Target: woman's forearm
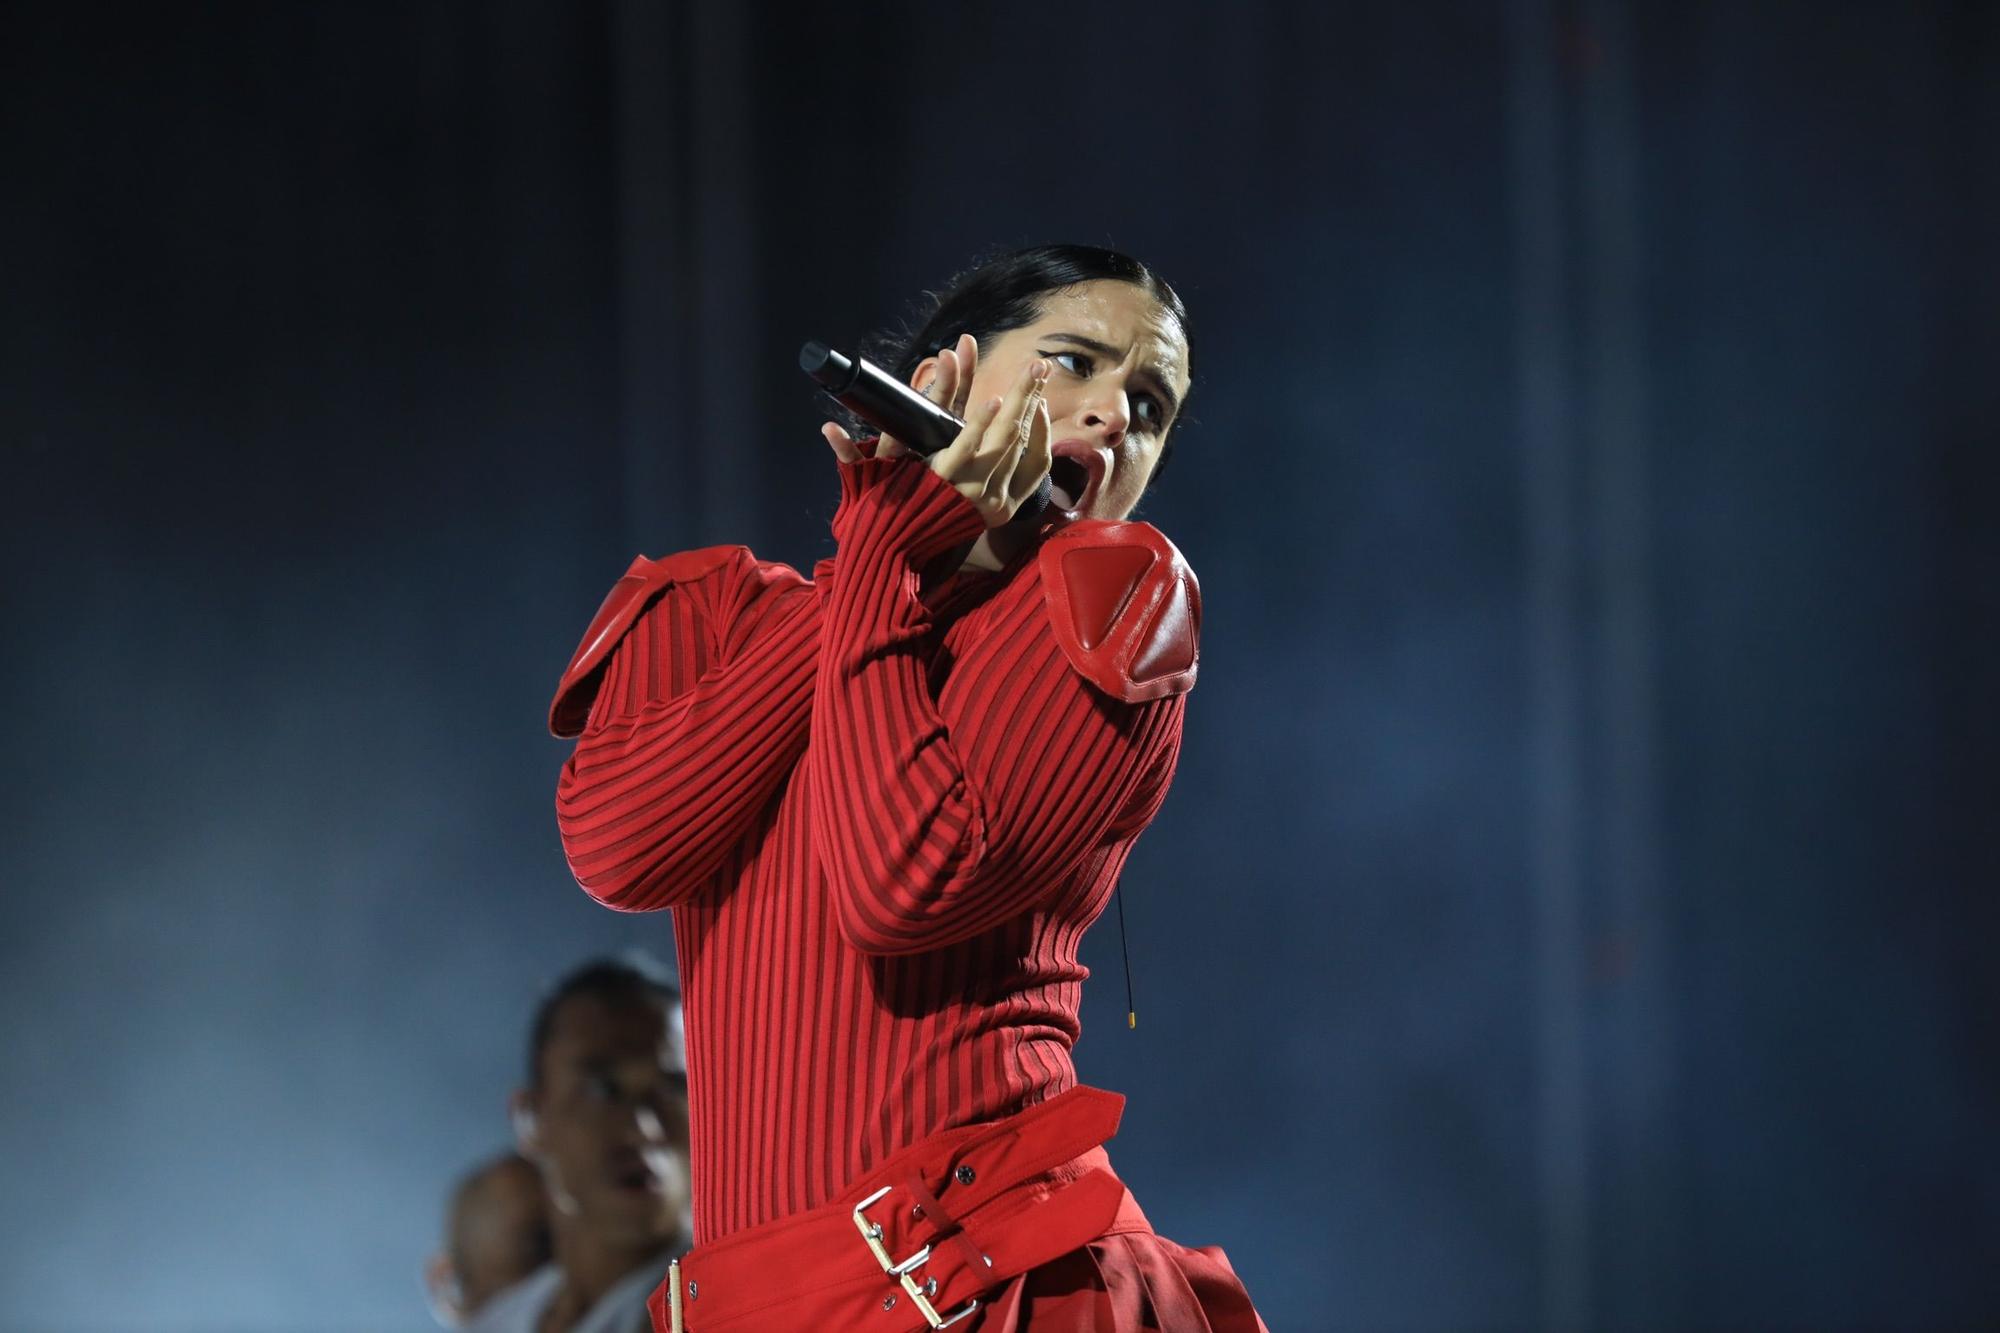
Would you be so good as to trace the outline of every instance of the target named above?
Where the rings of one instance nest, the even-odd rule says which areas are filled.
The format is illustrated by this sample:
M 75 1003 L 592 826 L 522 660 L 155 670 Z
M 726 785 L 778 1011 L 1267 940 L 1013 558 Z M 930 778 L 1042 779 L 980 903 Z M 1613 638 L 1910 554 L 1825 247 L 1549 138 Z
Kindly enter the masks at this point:
M 671 906 L 698 892 L 750 829 L 806 747 L 819 616 L 812 592 L 801 584 L 758 610 L 769 619 L 731 656 L 731 622 L 713 623 L 718 601 L 673 588 L 642 617 L 613 655 L 587 729 L 558 779 L 557 814 L 566 855 L 578 882 L 599 901 L 622 911 L 649 911 Z
M 970 508 L 919 464 L 867 462 L 845 469 L 838 572 L 827 595 L 810 755 L 816 844 L 844 934 L 855 947 L 877 955 L 917 952 L 966 939 L 1032 907 L 1070 869 L 1103 844 L 1114 819 L 1148 780 L 1169 771 L 1182 707 L 1178 699 L 1134 707 L 1106 699 L 1077 677 L 1053 639 L 1039 595 L 1011 598 L 973 657 L 957 661 L 942 697 L 933 698 L 928 661 L 917 649 L 930 632 L 929 616 L 918 597 L 916 571 L 926 560 L 982 529 Z

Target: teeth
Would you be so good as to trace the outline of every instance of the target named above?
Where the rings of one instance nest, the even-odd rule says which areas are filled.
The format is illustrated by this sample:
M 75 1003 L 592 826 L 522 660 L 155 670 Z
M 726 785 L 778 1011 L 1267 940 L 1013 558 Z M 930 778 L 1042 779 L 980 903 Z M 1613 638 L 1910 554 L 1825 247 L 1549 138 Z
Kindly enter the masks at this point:
M 1051 489 L 1051 499 L 1056 507 L 1063 510 L 1073 510 L 1076 506 L 1079 498 L 1069 494 L 1063 486 L 1052 484 Z

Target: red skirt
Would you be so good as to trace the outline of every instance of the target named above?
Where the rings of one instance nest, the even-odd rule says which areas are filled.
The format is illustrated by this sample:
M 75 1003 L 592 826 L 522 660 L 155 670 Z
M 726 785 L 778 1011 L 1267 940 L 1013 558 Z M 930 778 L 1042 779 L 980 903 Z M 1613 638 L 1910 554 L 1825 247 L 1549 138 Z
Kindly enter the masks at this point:
M 971 1333 L 1269 1333 L 1220 1247 L 1187 1248 L 1156 1234 L 1128 1192 L 1117 1219 L 1104 1237 L 1014 1278 L 989 1297 L 962 1328 Z

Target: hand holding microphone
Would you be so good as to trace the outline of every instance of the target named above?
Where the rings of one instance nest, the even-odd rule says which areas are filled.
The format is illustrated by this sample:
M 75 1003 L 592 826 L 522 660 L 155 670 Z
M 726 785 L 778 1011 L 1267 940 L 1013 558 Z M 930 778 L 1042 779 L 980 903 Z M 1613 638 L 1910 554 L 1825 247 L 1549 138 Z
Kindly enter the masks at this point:
M 864 358 L 846 355 L 817 342 L 807 342 L 800 355 L 801 368 L 834 398 L 885 433 L 875 452 L 878 458 L 909 451 L 927 457 L 928 465 L 977 507 L 989 527 L 1038 519 L 1048 504 L 1051 430 L 1042 388 L 1051 372 L 1047 361 L 1030 361 L 1001 396 L 986 396 L 966 411 L 977 362 L 977 343 L 967 334 L 955 347 L 939 351 L 927 396 L 907 387 Z M 859 461 L 863 452 L 844 428 L 829 421 L 822 432 L 842 462 Z

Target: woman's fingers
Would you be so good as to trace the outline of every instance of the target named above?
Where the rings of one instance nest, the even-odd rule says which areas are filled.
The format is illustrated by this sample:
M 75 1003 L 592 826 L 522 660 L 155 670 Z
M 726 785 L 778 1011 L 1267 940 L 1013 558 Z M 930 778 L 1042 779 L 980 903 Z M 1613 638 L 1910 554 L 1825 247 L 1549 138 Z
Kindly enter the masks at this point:
M 828 420 L 821 428 L 824 437 L 841 463 L 854 463 L 862 460 L 862 452 L 849 433 L 837 423 Z
M 954 364 L 957 371 L 957 394 L 948 400 L 949 410 L 962 418 L 970 395 L 972 382 L 977 369 L 978 349 L 977 341 L 970 333 L 961 335 L 955 348 Z
M 961 384 L 957 360 L 950 349 L 943 349 L 938 353 L 931 383 L 924 391 L 930 400 L 947 411 L 951 410 Z
M 977 341 L 969 334 L 962 334 L 954 346 L 940 349 L 933 358 L 934 367 L 930 381 L 920 390 L 931 400 L 963 421 L 969 400 L 977 363 Z
M 933 470 L 955 484 L 988 428 L 1003 409 L 1006 401 L 999 397 L 989 397 L 964 416 L 965 426 L 951 444 L 944 449 L 932 455 L 929 461 Z
M 1043 382 L 1039 367 L 1031 364 L 1025 388 L 1017 386 L 1003 409 L 1002 419 L 993 423 L 980 444 L 975 460 L 983 466 L 988 499 L 993 505 L 1005 508 L 1011 516 L 1013 480 L 1027 453 L 1043 401 Z
M 837 423 L 828 420 L 821 428 L 822 434 L 841 463 L 855 463 L 871 456 L 875 458 L 892 458 L 908 452 L 905 446 L 894 438 L 885 434 L 876 438 L 871 449 L 865 448 L 862 442 L 853 438 L 847 430 Z
M 977 354 L 977 342 L 965 334 L 954 347 L 939 350 L 926 392 L 933 402 L 946 403 L 966 424 L 949 446 L 928 458 L 928 465 L 978 508 L 989 527 L 1007 522 L 1049 469 L 1051 427 L 1043 390 L 1052 367 L 1039 358 L 1023 367 L 1003 397 L 988 397 L 966 412 Z M 838 424 L 829 422 L 821 429 L 840 461 L 851 463 L 865 457 L 863 446 Z M 898 440 L 884 434 L 872 450 L 875 458 L 888 458 L 909 452 Z
M 1034 361 L 1025 366 L 1003 399 L 986 399 L 967 419 L 967 426 L 949 447 L 932 457 L 929 465 L 979 509 L 989 528 L 1006 522 L 1019 505 L 1012 492 L 1014 478 L 1024 461 L 1047 451 L 1047 418 L 1041 390 L 1050 369 L 1046 361 Z
M 1032 415 L 1028 440 L 1009 480 L 1008 490 L 1010 515 L 1033 494 L 1050 469 L 1052 460 L 1052 428 L 1045 397 L 1037 392 L 1030 407 Z
M 1041 398 L 1049 364 L 1038 360 L 1029 363 L 1011 386 L 1003 407 L 1002 419 L 990 425 L 977 447 L 980 454 L 1006 458 L 1010 469 L 1027 437 L 1035 405 Z
M 1014 380 L 993 420 L 987 423 L 973 447 L 971 457 L 980 479 L 996 493 L 1004 494 L 1006 480 L 1017 460 L 1026 421 L 1033 401 L 1041 387 L 1041 362 L 1030 362 Z

